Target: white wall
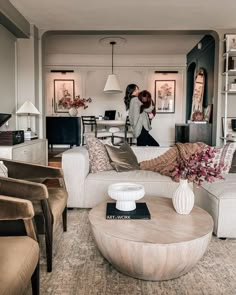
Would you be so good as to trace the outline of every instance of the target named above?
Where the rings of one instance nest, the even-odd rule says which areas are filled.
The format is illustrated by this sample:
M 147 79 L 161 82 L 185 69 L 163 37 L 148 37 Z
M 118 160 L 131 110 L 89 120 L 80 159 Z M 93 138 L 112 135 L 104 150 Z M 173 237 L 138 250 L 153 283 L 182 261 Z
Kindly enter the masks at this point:
M 3 125 L 0 130 L 11 130 L 15 129 L 16 125 L 15 116 L 15 42 L 16 38 L 7 30 L 0 24 L 0 90 L 1 88 L 0 97 L 0 113 L 9 113 L 13 115 L 9 122 L 9 126 Z
M 18 82 L 17 93 L 17 109 L 27 100 L 31 101 L 39 110 L 39 92 L 38 83 L 39 77 L 38 52 L 38 48 L 37 31 L 34 26 L 31 26 L 31 35 L 29 39 L 17 39 L 17 78 Z M 18 115 L 17 126 L 18 129 L 27 129 L 27 115 Z M 31 130 L 38 132 L 38 126 L 36 126 L 36 122 L 39 119 L 31 115 Z
M 75 80 L 75 95 L 79 95 L 86 98 L 91 97 L 93 101 L 86 110 L 80 109 L 80 115 L 103 115 L 106 109 L 115 109 L 125 117 L 126 113 L 123 99 L 126 86 L 131 83 L 137 84 L 140 88 L 149 90 L 154 98 L 154 94 L 155 80 L 161 79 L 172 80 L 176 80 L 176 91 L 175 114 L 157 114 L 152 124 L 153 128 L 151 133 L 158 142 L 162 145 L 170 145 L 174 143 L 174 131 L 175 123 L 183 123 L 185 119 L 185 79 L 186 57 L 182 55 L 160 56 L 144 56 L 124 55 L 116 56 L 116 65 L 120 65 L 114 67 L 114 71 L 119 80 L 123 93 L 119 94 L 105 94 L 103 90 L 108 75 L 111 71 L 110 62 L 110 56 L 80 55 L 75 54 L 71 55 L 55 54 L 46 55 L 44 68 L 45 78 L 45 89 L 46 111 L 46 115 L 60 115 L 64 116 L 68 114 L 55 114 L 53 108 L 54 88 L 53 79 L 71 79 Z M 170 74 L 166 75 L 153 73 L 157 70 L 177 70 L 179 74 Z M 74 70 L 74 73 L 68 73 L 64 74 L 58 73 L 50 73 L 51 69 L 67 69 Z

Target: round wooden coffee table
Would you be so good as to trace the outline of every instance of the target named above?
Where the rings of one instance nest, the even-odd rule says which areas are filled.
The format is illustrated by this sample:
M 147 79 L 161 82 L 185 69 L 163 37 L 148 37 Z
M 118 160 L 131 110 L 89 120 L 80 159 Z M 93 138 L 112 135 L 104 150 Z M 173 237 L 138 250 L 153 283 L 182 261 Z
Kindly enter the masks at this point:
M 198 207 L 194 207 L 190 215 L 181 215 L 176 213 L 173 207 L 171 199 L 158 197 L 154 199 L 146 197 L 139 202 L 146 202 L 151 214 L 151 220 L 106 220 L 106 202 L 100 204 L 91 210 L 89 214 L 89 218 L 96 243 L 103 256 L 118 270 L 123 273 L 139 279 L 150 280 L 166 280 L 176 278 L 186 273 L 193 268 L 195 264 L 199 261 L 205 252 L 211 239 L 213 227 L 213 221 L 211 216 L 205 211 Z

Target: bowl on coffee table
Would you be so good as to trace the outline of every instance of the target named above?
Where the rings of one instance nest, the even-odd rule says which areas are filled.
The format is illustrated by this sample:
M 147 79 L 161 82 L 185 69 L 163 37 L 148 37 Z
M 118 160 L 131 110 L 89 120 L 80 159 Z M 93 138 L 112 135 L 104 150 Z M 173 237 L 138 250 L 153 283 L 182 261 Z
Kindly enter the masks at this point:
M 112 199 L 116 200 L 116 209 L 120 210 L 121 211 L 131 211 L 136 209 L 136 205 L 135 201 L 136 201 L 144 197 L 145 193 L 144 186 L 140 184 L 130 183 L 114 183 L 116 184 L 111 184 L 108 188 L 108 194 Z

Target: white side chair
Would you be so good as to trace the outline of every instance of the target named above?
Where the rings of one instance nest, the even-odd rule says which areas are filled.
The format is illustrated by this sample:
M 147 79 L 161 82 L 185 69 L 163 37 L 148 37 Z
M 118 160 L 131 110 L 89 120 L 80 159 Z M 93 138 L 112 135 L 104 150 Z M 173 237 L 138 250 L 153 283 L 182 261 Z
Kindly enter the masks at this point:
M 85 136 L 94 136 L 97 138 L 101 139 L 105 139 L 110 137 L 112 140 L 112 132 L 104 130 L 100 130 L 97 128 L 96 117 L 94 116 L 82 116 L 82 145 L 86 144 L 85 143 Z

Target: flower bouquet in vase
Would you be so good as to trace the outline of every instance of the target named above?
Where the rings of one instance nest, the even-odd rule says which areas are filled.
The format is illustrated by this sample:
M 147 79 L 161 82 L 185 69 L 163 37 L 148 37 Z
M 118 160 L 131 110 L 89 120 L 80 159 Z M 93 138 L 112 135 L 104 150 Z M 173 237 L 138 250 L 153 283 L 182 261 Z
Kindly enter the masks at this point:
M 88 108 L 88 106 L 87 104 L 92 102 L 92 100 L 91 98 L 85 99 L 87 98 L 80 98 L 80 94 L 73 99 L 69 98 L 70 97 L 65 97 L 61 98 L 58 102 L 58 106 L 68 110 L 70 116 L 77 116 L 78 114 L 78 108 L 82 108 L 84 109 Z
M 195 182 L 199 187 L 204 181 L 213 182 L 217 179 L 223 179 L 221 174 L 224 169 L 224 164 L 222 163 L 219 164 L 214 162 L 215 155 L 217 151 L 214 147 L 207 146 L 201 151 L 192 155 L 187 159 L 181 159 L 177 164 L 173 175 L 175 178 L 180 180 L 180 184 L 176 191 L 174 192 L 172 200 L 173 201 L 173 205 L 177 213 L 182 214 L 189 214 L 194 206 L 194 194 L 191 188 L 189 187 L 188 182 Z

